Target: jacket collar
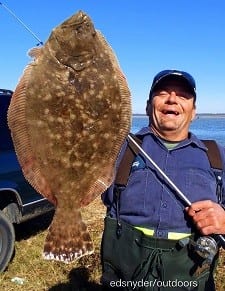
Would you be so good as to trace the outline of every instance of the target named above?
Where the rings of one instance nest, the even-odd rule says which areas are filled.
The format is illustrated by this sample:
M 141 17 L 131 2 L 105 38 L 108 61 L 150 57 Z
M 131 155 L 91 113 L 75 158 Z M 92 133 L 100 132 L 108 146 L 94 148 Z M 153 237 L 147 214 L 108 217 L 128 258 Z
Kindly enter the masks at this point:
M 207 151 L 207 147 L 205 145 L 196 135 L 189 131 L 188 138 L 181 142 L 179 146 L 180 147 L 186 146 L 189 145 L 194 144 L 199 148 L 203 149 L 203 150 Z M 136 133 L 136 135 L 141 137 L 142 140 L 146 135 L 151 135 L 158 139 L 158 138 L 154 133 L 150 127 L 143 127 L 141 130 Z

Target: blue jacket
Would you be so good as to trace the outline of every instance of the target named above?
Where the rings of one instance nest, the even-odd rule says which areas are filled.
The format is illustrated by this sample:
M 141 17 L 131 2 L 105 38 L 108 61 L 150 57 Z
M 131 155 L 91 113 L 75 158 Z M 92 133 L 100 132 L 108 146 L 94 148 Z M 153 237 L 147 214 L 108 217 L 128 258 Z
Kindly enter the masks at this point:
M 184 209 L 187 205 L 179 199 L 175 192 L 163 179 L 147 159 L 140 154 L 133 162 L 127 186 L 122 192 L 120 198 L 120 207 L 119 214 L 121 219 L 133 225 L 153 229 L 156 237 L 167 237 L 168 232 L 173 232 L 190 233 L 195 230 L 190 218 L 186 214 Z M 186 196 L 192 202 L 203 200 L 208 200 L 217 201 L 216 190 L 216 181 L 214 173 L 210 166 L 206 151 L 206 147 L 194 134 L 190 133 L 189 138 L 181 142 L 173 150 L 168 150 L 164 145 L 161 140 L 157 138 L 149 128 L 145 127 L 137 133 L 143 137 L 142 147 L 146 152 L 155 162 Z M 102 195 L 102 199 L 107 208 L 108 216 L 116 218 L 116 205 L 113 193 L 114 184 Z M 222 156 L 224 166 L 225 164 L 225 148 L 219 146 Z M 126 145 L 124 145 L 118 158 L 117 165 L 118 166 L 125 149 Z M 222 177 L 225 186 L 225 172 Z M 225 198 L 225 192 L 223 188 L 223 195 Z

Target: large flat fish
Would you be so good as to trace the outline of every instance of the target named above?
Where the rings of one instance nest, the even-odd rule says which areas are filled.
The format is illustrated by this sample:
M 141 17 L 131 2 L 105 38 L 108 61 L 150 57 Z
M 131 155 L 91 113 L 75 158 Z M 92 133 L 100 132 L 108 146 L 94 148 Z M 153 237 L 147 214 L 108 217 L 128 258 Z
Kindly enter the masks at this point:
M 25 69 L 13 95 L 8 113 L 8 121 L 18 158 L 25 177 L 33 187 L 57 207 L 45 241 L 43 254 L 46 259 L 50 259 L 69 262 L 93 252 L 93 245 L 86 225 L 81 219 L 80 208 L 88 204 L 109 187 L 114 177 L 115 162 L 121 147 L 129 131 L 131 123 L 131 101 L 129 88 L 113 51 L 99 31 L 95 30 L 94 26 L 88 15 L 79 11 L 53 30 L 43 47 L 32 49 L 30 54 L 34 59 Z

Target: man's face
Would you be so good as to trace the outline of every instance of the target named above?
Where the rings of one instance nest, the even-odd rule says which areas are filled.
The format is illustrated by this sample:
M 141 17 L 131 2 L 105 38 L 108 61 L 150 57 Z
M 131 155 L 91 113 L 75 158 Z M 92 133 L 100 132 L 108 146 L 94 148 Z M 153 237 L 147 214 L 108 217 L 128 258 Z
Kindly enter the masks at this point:
M 191 122 L 195 116 L 195 111 L 194 98 L 185 82 L 181 80 L 168 79 L 164 81 L 161 81 L 159 85 L 153 93 L 152 101 L 147 106 L 147 114 L 149 115 L 152 129 L 160 136 L 166 139 L 176 141 L 184 139 L 188 136 L 189 127 Z

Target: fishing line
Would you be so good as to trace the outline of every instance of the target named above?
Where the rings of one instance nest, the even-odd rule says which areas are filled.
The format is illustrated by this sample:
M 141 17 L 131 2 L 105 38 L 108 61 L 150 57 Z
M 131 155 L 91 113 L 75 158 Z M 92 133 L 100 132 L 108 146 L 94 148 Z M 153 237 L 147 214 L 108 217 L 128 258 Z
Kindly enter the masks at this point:
M 37 46 L 42 45 L 43 45 L 43 43 L 34 33 L 23 21 L 19 19 L 13 11 L 12 11 L 5 5 L 1 2 L 0 1 L 0 5 L 2 5 L 2 7 L 6 9 L 6 11 L 10 13 L 25 29 L 32 34 L 33 37 L 37 40 L 38 40 L 38 42 Z

